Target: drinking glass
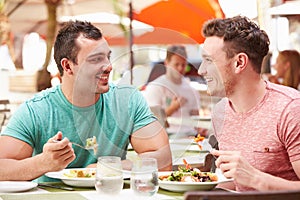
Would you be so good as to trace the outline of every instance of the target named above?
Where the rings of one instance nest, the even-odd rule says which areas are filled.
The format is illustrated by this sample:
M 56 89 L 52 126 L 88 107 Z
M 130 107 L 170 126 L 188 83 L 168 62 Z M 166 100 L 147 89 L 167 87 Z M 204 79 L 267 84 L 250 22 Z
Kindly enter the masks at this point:
M 130 185 L 135 194 L 141 196 L 152 196 L 157 193 L 158 189 L 158 173 L 157 160 L 153 158 L 142 158 L 133 162 L 133 165 L 131 175 L 131 180 Z
M 109 194 L 116 194 L 120 193 L 123 187 L 123 183 L 124 183 L 123 179 L 122 166 L 121 159 L 120 157 L 112 156 L 103 156 L 98 158 L 96 174 L 96 179 L 95 186 L 96 190 L 100 193 Z

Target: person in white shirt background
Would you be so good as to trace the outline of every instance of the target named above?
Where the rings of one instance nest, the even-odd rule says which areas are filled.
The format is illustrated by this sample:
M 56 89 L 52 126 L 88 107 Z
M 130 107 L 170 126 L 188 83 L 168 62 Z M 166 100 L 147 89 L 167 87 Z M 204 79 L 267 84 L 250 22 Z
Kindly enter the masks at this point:
M 150 107 L 160 107 L 165 113 L 168 118 L 169 116 L 183 119 L 188 118 L 193 115 L 198 115 L 200 106 L 200 97 L 199 92 L 190 86 L 190 79 L 183 77 L 186 71 L 187 61 L 187 52 L 185 46 L 179 45 L 172 45 L 167 48 L 167 52 L 166 57 L 164 64 L 166 68 L 166 73 L 160 76 L 148 84 L 143 92 L 144 96 L 146 99 Z M 197 134 L 197 130 L 193 127 L 189 125 L 181 125 L 169 124 L 169 127 L 167 127 L 167 132 L 170 134 L 176 134 L 176 137 L 184 137 L 189 135 L 193 135 L 193 136 Z

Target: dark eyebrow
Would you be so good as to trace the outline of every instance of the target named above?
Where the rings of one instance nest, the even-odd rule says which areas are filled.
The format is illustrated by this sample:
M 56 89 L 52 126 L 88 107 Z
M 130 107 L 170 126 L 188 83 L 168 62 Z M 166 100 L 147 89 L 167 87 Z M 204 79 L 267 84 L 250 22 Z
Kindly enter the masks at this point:
M 202 54 L 202 58 L 211 58 L 211 56 L 207 54 L 203 53 Z
M 202 56 L 209 57 L 210 55 L 203 50 L 202 52 Z
M 96 54 L 92 54 L 87 57 L 87 59 L 92 58 L 98 56 L 106 56 L 106 54 L 104 53 L 94 53 Z M 109 57 L 112 52 L 111 49 L 108 53 L 108 55 Z

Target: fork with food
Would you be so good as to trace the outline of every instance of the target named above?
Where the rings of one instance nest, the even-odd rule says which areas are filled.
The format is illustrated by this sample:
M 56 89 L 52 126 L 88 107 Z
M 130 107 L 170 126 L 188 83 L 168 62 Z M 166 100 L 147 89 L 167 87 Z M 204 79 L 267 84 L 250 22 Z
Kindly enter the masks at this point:
M 86 145 L 84 146 L 74 142 L 69 141 L 72 143 L 72 144 L 86 150 L 92 150 L 94 151 L 94 155 L 96 155 L 98 148 L 97 140 L 95 136 L 94 136 L 90 138 L 87 138 L 86 141 Z M 58 142 L 62 140 L 60 139 L 55 139 L 57 140 L 53 140 L 53 142 Z

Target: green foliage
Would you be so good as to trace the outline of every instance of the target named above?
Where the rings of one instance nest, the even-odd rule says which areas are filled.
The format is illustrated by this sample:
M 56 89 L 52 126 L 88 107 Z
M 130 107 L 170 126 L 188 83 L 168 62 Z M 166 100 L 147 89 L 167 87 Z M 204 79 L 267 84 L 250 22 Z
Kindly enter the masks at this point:
M 114 11 L 118 16 L 119 14 L 121 21 L 120 19 L 120 24 L 119 24 L 124 33 L 127 34 L 128 31 L 126 26 L 122 23 L 122 20 L 125 16 L 126 18 L 126 13 L 125 13 L 120 5 L 118 0 L 112 0 Z
M 0 14 L 4 13 L 4 9 L 6 1 L 7 0 L 0 0 Z

